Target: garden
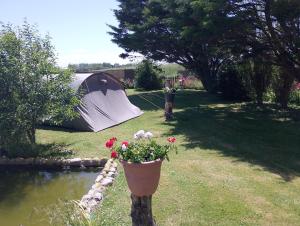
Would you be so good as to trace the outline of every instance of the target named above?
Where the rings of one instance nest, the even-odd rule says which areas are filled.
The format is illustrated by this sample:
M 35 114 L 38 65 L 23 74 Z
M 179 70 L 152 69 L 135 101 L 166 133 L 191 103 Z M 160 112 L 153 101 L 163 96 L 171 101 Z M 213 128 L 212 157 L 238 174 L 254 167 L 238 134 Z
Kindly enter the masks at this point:
M 38 130 L 38 140 L 44 143 L 55 142 L 69 143 L 76 152 L 76 156 L 109 156 L 110 152 L 105 146 L 105 141 L 112 137 L 116 137 L 120 140 L 133 140 L 132 136 L 137 130 L 142 129 L 153 132 L 154 137 L 163 144 L 169 136 L 175 136 L 178 149 L 178 154 L 170 152 L 170 161 L 164 161 L 162 165 L 160 184 L 157 191 L 153 196 L 153 214 L 157 223 L 161 225 L 244 225 L 297 225 L 300 217 L 298 190 L 300 186 L 299 173 L 300 169 L 299 162 L 300 158 L 299 149 L 299 119 L 294 117 L 300 109 L 290 113 L 275 111 L 274 106 L 268 105 L 263 109 L 257 108 L 251 104 L 228 102 L 202 91 L 179 91 L 176 95 L 176 108 L 174 113 L 175 121 L 165 122 L 163 114 L 164 101 L 162 91 L 142 92 L 128 90 L 129 99 L 146 113 L 138 118 L 99 133 L 83 133 L 54 130 Z M 91 219 L 90 225 L 130 225 L 130 195 L 122 168 L 119 166 L 119 174 L 114 185 L 107 190 L 102 204 L 95 212 Z M 143 100 L 140 96 L 145 97 L 155 105 Z
M 121 64 L 103 63 L 69 64 L 68 69 L 56 65 L 56 53 L 49 35 L 42 36 L 36 25 L 31 25 L 25 20 L 22 26 L 1 23 L 0 36 L 0 180 L 0 224 L 11 225 L 125 226 L 190 225 L 299 225 L 300 219 L 300 129 L 300 35 L 300 2 L 292 0 L 287 3 L 281 0 L 241 1 L 136 1 L 118 0 L 118 8 L 113 11 L 118 24 L 108 25 L 111 41 L 124 50 L 119 56 L 125 59 L 142 58 L 137 64 L 129 63 L 131 76 L 127 75 Z M 108 72 L 115 67 L 119 68 L 118 77 Z

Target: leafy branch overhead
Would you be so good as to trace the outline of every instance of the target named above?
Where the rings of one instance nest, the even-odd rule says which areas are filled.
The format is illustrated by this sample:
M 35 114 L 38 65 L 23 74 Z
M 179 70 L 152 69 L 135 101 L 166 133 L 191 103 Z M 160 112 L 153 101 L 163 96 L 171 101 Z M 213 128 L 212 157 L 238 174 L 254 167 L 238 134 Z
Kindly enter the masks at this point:
M 227 57 L 227 51 L 221 50 L 224 39 L 231 31 L 230 26 L 236 19 L 228 17 L 228 4 L 224 1 L 173 1 L 169 0 L 161 1 L 128 1 L 120 0 L 120 9 L 115 10 L 115 15 L 119 22 L 119 27 L 110 26 L 112 30 L 111 34 L 113 38 L 112 41 L 116 43 L 128 53 L 137 52 L 155 60 L 163 60 L 180 64 L 196 73 L 201 75 L 202 82 L 206 89 L 211 90 L 214 88 L 211 81 L 216 79 L 216 74 L 220 65 Z

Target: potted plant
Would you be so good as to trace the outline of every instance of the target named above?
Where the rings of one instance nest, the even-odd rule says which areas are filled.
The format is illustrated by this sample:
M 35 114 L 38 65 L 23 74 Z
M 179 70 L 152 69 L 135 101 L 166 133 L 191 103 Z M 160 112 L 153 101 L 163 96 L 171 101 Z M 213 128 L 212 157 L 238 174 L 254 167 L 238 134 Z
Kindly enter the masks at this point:
M 161 165 L 164 159 L 169 160 L 168 153 L 173 150 L 177 151 L 176 147 L 174 143 L 177 139 L 174 137 L 170 137 L 167 139 L 168 143 L 163 145 L 157 143 L 153 138 L 153 134 L 150 132 L 145 132 L 143 129 L 134 134 L 134 142 L 122 141 L 118 146 L 116 137 L 109 139 L 106 143 L 106 147 L 111 150 L 111 158 L 118 159 L 122 165 L 124 169 L 127 182 L 129 188 L 132 193 L 133 194 L 139 197 L 152 195 L 156 190 L 159 184 Z

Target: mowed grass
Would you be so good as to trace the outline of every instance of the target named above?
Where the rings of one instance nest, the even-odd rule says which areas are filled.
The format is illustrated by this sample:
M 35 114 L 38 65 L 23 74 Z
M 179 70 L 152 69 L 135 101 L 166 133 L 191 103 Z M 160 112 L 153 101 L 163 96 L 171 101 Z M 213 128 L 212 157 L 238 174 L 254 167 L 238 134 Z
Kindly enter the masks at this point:
M 165 122 L 162 109 L 164 102 L 162 92 L 155 92 L 143 93 L 130 90 L 128 94 L 132 103 L 140 107 L 145 113 L 140 117 L 117 126 L 98 133 L 83 133 L 66 131 L 38 130 L 38 138 L 42 143 L 55 142 L 63 142 L 76 152 L 77 156 L 110 156 L 104 145 L 105 139 L 115 136 L 120 140 L 131 139 L 133 133 L 140 129 L 151 130 L 162 144 L 168 136 L 176 136 L 179 149 L 179 153 L 170 155 L 171 161 L 163 163 L 159 188 L 153 197 L 153 213 L 158 225 L 300 225 L 300 132 L 299 111 L 283 112 L 277 111 L 271 106 L 260 109 L 251 104 L 225 102 L 217 97 L 210 95 L 203 91 L 179 91 L 176 96 L 175 120 L 171 122 Z M 113 186 L 106 191 L 104 201 L 93 217 L 93 225 L 131 225 L 130 210 L 130 194 L 127 187 L 121 165 L 118 176 Z

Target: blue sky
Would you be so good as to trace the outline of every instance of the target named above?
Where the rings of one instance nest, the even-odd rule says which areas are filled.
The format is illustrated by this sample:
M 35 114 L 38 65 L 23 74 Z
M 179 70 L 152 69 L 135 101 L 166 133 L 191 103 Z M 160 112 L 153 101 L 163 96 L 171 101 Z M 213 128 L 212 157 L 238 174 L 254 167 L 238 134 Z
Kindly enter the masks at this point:
M 110 41 L 111 37 L 107 32 L 109 28 L 106 24 L 116 25 L 117 23 L 112 11 L 118 7 L 118 3 L 114 0 L 0 0 L 0 21 L 6 23 L 11 23 L 15 25 L 21 25 L 25 17 L 30 24 L 37 24 L 39 29 L 42 34 L 49 33 L 52 38 L 52 43 L 54 44 L 58 57 L 57 63 L 61 66 L 65 66 L 69 63 L 77 63 L 81 62 L 90 63 L 100 62 L 121 63 L 129 62 L 118 57 L 122 50 L 118 46 Z

